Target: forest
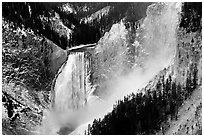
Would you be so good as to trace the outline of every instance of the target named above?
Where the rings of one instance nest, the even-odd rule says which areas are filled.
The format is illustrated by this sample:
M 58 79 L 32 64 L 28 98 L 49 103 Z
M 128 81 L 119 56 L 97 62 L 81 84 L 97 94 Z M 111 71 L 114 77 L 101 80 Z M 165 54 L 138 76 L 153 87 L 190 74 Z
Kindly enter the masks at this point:
M 56 3 L 58 2 L 52 3 L 40 2 L 36 3 L 32 2 L 21 2 L 19 3 L 3 3 L 2 7 L 3 13 L 3 18 L 9 22 L 13 22 L 15 27 L 19 26 L 20 27 L 30 28 L 37 34 L 39 34 L 51 40 L 56 44 L 64 49 L 82 44 L 88 44 L 95 43 L 103 36 L 105 32 L 109 31 L 112 25 L 117 22 L 123 18 L 128 14 L 130 14 L 126 20 L 133 23 L 145 15 L 138 15 L 140 14 L 134 15 L 138 12 L 133 11 L 138 7 L 141 11 L 145 9 L 151 3 L 145 3 L 142 7 L 137 3 L 134 4 L 128 3 L 81 3 L 81 7 L 79 3 L 72 3 L 75 8 L 79 10 L 79 13 L 76 14 L 72 13 L 66 13 L 61 7 L 62 3 Z M 79 20 L 89 15 L 95 11 L 91 10 L 87 12 L 80 11 L 85 4 L 91 7 L 94 5 L 94 10 L 100 9 L 100 7 L 107 5 L 111 5 L 114 7 L 107 16 L 102 16 L 100 20 L 98 20 L 98 15 L 90 22 L 85 23 L 83 20 Z M 55 15 L 56 12 L 59 16 L 66 28 L 70 29 L 73 33 L 70 34 L 70 38 L 65 34 L 63 35 L 55 31 L 55 27 L 51 25 L 53 21 L 52 19 Z M 42 19 L 42 17 L 46 19 L 45 23 Z
M 86 134 L 97 135 L 110 135 L 145 134 L 145 135 L 152 134 L 161 129 L 164 130 L 161 126 L 161 123 L 166 121 L 169 117 L 172 119 L 177 119 L 177 115 L 178 109 L 182 104 L 183 101 L 186 100 L 197 87 L 198 83 L 197 82 L 197 69 L 195 64 L 192 70 L 186 80 L 186 85 L 177 84 L 177 82 L 172 80 L 170 75 L 165 81 L 164 77 L 156 84 L 156 88 L 153 90 L 144 90 L 145 94 L 141 93 L 134 94 L 134 93 L 127 96 L 122 100 L 119 100 L 115 105 L 112 112 L 105 116 L 102 120 L 98 119 L 93 121 L 93 125 L 90 125 Z
M 133 93 L 127 96 L 122 100 L 117 101 L 113 108 L 112 112 L 104 116 L 104 118 L 94 119 L 92 126 L 90 123 L 88 126 L 88 130 L 85 131 L 85 134 L 90 135 L 130 135 L 137 134 L 148 135 L 155 134 L 160 130 L 164 135 L 166 128 L 162 125 L 170 119 L 173 120 L 173 119 L 177 120 L 178 110 L 182 105 L 185 100 L 190 97 L 193 91 L 200 86 L 198 83 L 198 61 L 201 57 L 201 53 L 196 51 L 202 51 L 200 45 L 193 46 L 194 41 L 192 38 L 190 46 L 192 50 L 187 49 L 189 43 L 184 43 L 183 41 L 183 46 L 177 44 L 178 48 L 181 48 L 185 49 L 189 60 L 193 59 L 193 63 L 189 61 L 188 63 L 189 67 L 186 78 L 182 81 L 186 81 L 183 83 L 177 82 L 177 78 L 172 78 L 171 75 L 165 76 L 164 74 L 157 82 L 155 88 L 150 89 L 146 89 L 141 93 Z M 197 32 L 195 31 L 201 32 L 202 28 L 201 22 L 202 12 L 202 5 L 198 3 L 188 3 L 184 5 L 180 26 L 179 27 L 183 29 L 188 33 Z M 179 63 L 178 66 L 183 67 L 179 64 L 182 64 L 183 59 L 179 53 L 178 59 Z
M 96 43 L 108 32 L 114 24 L 123 21 L 128 32 L 127 40 L 130 47 L 132 46 L 135 40 L 136 35 L 134 35 L 142 20 L 146 15 L 146 9 L 151 3 L 145 3 L 141 5 L 138 3 L 133 3 L 99 2 L 95 3 L 83 2 L 79 3 L 71 2 L 68 4 L 75 11 L 65 11 L 63 7 L 67 3 L 59 2 L 50 3 L 44 2 L 3 2 L 2 5 L 2 99 L 2 109 L 4 112 L 2 118 L 2 128 L 3 134 L 37 134 L 30 130 L 42 124 L 44 110 L 49 108 L 51 104 L 52 91 L 54 87 L 53 83 L 57 79 L 59 69 L 68 58 L 69 53 L 67 51 L 69 48 L 83 44 L 89 44 Z M 178 112 L 186 100 L 190 98 L 194 92 L 202 87 L 202 3 L 188 2 L 190 3 L 183 3 L 181 16 L 177 34 L 178 41 L 177 50 L 174 62 L 175 64 L 164 69 L 159 72 L 158 76 L 151 79 L 156 83 L 150 87 L 146 87 L 141 90 L 141 93 L 133 93 L 126 96 L 121 100 L 118 100 L 113 107 L 113 110 L 102 118 L 96 119 L 90 124 L 84 134 L 89 135 L 131 135 L 135 134 L 144 135 L 150 135 L 159 133 L 164 134 L 168 128 L 168 123 L 172 120 L 178 120 Z M 196 124 L 200 129 L 202 123 Z M 202 103 L 199 107 L 195 109 L 202 109 Z M 135 53 L 129 48 L 129 52 Z M 93 85 L 95 79 L 91 79 Z M 185 39 L 190 38 L 190 42 Z M 95 66 L 91 66 L 94 71 Z M 134 58 L 130 61 L 135 62 Z M 94 77 L 90 74 L 90 78 Z

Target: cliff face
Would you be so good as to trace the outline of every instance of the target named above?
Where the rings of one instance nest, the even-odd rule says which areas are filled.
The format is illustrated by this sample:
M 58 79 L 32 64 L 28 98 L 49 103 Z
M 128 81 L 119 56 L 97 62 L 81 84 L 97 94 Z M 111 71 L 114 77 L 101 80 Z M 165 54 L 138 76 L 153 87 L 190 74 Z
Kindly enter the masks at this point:
M 148 83 L 146 87 L 141 90 L 145 95 L 139 94 L 131 94 L 125 97 L 114 105 L 113 111 L 109 113 L 102 118 L 95 119 L 90 125 L 83 125 L 71 134 L 83 134 L 85 127 L 89 128 L 84 133 L 89 134 L 155 134 L 156 131 L 159 134 L 201 134 L 202 129 L 200 119 L 202 119 L 202 114 L 201 110 L 202 104 L 201 93 L 202 69 L 201 65 L 202 59 L 201 57 L 202 53 L 202 48 L 201 39 L 202 35 L 201 30 L 201 16 L 200 10 L 195 8 L 202 4 L 195 3 L 195 5 L 187 4 L 183 4 L 181 18 L 181 22 L 175 33 L 176 37 L 175 48 L 175 53 L 171 59 L 170 63 L 167 63 L 166 68 L 157 73 L 157 75 Z M 154 111 L 151 102 L 155 102 L 159 101 L 162 105 L 158 112 Z M 153 120 L 149 114 L 152 110 L 152 115 L 156 114 L 161 116 L 163 120 L 159 119 L 158 123 Z M 133 106 L 137 107 L 137 106 L 141 107 L 144 105 L 136 104 L 142 100 L 145 104 L 143 110 L 138 108 L 134 109 Z M 101 52 L 106 50 L 106 46 L 99 46 L 98 50 Z M 111 39 L 111 30 L 109 36 L 105 42 L 109 42 Z M 134 122 L 131 122 L 134 117 L 133 113 L 138 116 Z M 99 58 L 104 62 L 99 64 L 103 64 L 106 60 L 102 60 L 109 55 Z M 148 46 L 152 44 L 150 36 L 149 42 Z M 159 44 L 159 40 L 154 42 L 157 43 L 156 48 Z M 107 50 L 109 54 L 112 55 L 111 50 Z M 159 31 L 155 26 L 151 28 Z M 159 108 L 159 102 L 155 107 Z M 160 38 L 160 34 L 155 36 L 156 37 Z M 149 49 L 155 51 L 154 47 Z M 115 58 L 114 53 L 113 56 L 110 60 Z M 145 110 L 149 113 L 146 116 Z M 135 41 L 134 45 L 139 45 Z M 114 60 L 112 64 L 117 63 Z M 134 110 L 139 112 L 135 114 Z M 189 9 L 185 9 L 187 5 Z M 153 15 L 157 15 L 156 11 Z M 147 34 L 151 36 L 151 32 Z M 150 125 L 153 121 L 154 125 Z M 152 12 L 150 7 L 149 12 Z M 119 34 L 124 34 L 123 31 Z M 108 45 L 113 45 L 114 42 Z M 165 16 L 169 18 L 171 16 Z M 160 24 L 159 27 L 163 27 Z M 160 51 L 164 53 L 164 50 Z M 108 66 L 103 68 L 109 68 Z M 118 85 L 121 89 L 120 85 Z
M 3 3 L 2 44 L 2 99 L 3 109 L 2 114 L 3 128 L 3 134 L 36 134 L 36 127 L 40 125 L 43 118 L 44 112 L 50 105 L 51 89 L 52 81 L 57 74 L 61 66 L 67 61 L 68 56 L 67 50 L 72 47 L 82 44 L 96 43 L 96 48 L 84 56 L 90 63 L 88 67 L 88 78 L 93 87 L 90 87 L 93 95 L 101 98 L 112 97 L 112 103 L 114 103 L 118 96 L 123 97 L 141 87 L 145 87 L 140 91 L 147 94 L 147 90 L 157 90 L 159 84 L 167 80 L 170 75 L 172 81 L 181 85 L 184 91 L 193 86 L 192 83 L 196 83 L 197 90 L 192 94 L 193 99 L 189 98 L 192 104 L 197 99 L 196 109 L 192 108 L 189 114 L 198 113 L 197 121 L 201 119 L 200 103 L 201 101 L 200 94 L 202 83 L 202 32 L 201 34 L 202 27 L 201 22 L 202 16 L 200 3 L 187 3 L 183 4 L 181 17 L 179 27 L 176 32 L 170 32 L 171 28 L 175 28 L 174 23 L 176 16 L 172 16 L 164 4 L 154 4 L 149 6 L 151 3 L 51 3 L 33 3 Z M 183 124 L 182 131 L 177 133 L 184 134 L 193 122 L 187 125 Z M 61 131 L 67 134 L 74 130 L 62 127 Z M 114 94 L 114 90 L 118 91 L 122 90 L 125 92 Z M 182 107 L 180 119 L 184 117 Z M 167 127 L 167 134 L 173 134 Z M 170 119 L 167 125 L 173 125 Z M 79 130 L 80 134 L 84 134 L 84 127 L 83 131 Z M 126 101 L 124 106 L 129 106 Z M 195 95 L 198 90 L 199 96 Z M 174 132 L 176 127 L 172 126 Z M 161 13 L 166 11 L 166 15 Z M 130 73 L 135 69 L 135 73 Z M 114 110 L 114 115 L 118 113 Z M 149 7 L 146 13 L 147 6 Z M 189 116 L 190 120 L 193 117 Z M 192 131 L 193 135 L 196 132 Z M 141 123 L 136 126 L 139 127 Z
M 136 26 L 134 22 L 145 15 L 146 7 L 151 3 L 70 3 L 8 3 L 4 2 L 2 6 L 3 24 L 2 22 L 3 28 L 2 34 L 3 38 L 3 91 L 3 108 L 5 108 L 3 120 L 3 134 L 34 134 L 30 131 L 42 120 L 42 112 L 44 108 L 48 108 L 50 101 L 50 92 L 52 81 L 61 65 L 66 61 L 68 55 L 65 49 L 82 44 L 96 43 L 105 33 L 109 31 L 113 24 L 116 32 L 118 28 L 122 28 L 122 32 L 127 26 L 134 33 Z M 119 23 L 121 19 L 128 20 L 123 23 Z M 112 41 L 114 41 L 114 36 L 116 33 L 115 31 L 112 35 Z M 28 121 L 32 121 L 34 123 L 25 125 Z M 19 124 L 19 127 L 14 126 Z M 138 9 L 138 12 L 134 11 Z M 36 108 L 39 111 L 35 111 Z M 119 41 L 123 42 L 122 39 Z

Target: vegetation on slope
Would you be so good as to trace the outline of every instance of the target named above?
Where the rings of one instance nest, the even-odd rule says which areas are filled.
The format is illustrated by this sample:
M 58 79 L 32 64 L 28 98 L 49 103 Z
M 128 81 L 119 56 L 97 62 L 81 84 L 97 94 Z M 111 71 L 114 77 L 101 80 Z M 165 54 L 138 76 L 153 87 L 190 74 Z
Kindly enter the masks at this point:
M 45 47 L 42 43 L 42 38 L 38 36 L 34 35 L 34 33 L 29 29 L 25 30 L 19 28 L 17 29 L 13 28 L 12 25 L 7 22 L 3 21 L 2 38 L 3 49 L 2 50 L 2 64 L 3 74 L 2 72 L 3 79 L 3 83 L 20 83 L 26 85 L 26 87 L 32 88 L 33 89 L 44 90 L 48 88 L 48 84 L 51 79 L 51 77 L 48 68 L 49 70 L 49 62 L 48 55 L 49 47 Z
M 164 129 L 168 129 L 165 131 L 165 135 L 199 135 L 197 134 L 201 135 L 202 133 L 202 87 L 195 89 L 192 94 L 188 99 L 184 101 L 181 107 L 179 108 L 178 113 L 178 119 L 176 120 L 168 120 L 170 121 L 163 124 Z M 158 132 L 158 134 L 162 134 L 162 132 Z
M 184 12 L 182 18 L 181 17 L 180 31 L 178 31 L 179 41 L 183 41 L 183 43 L 178 45 L 178 52 L 176 57 L 175 66 L 178 66 L 168 77 L 165 81 L 165 74 L 161 78 L 157 83 L 155 89 L 145 89 L 144 92 L 145 94 L 140 93 L 136 94 L 133 93 L 129 95 L 122 100 L 119 100 L 114 107 L 113 111 L 105 116 L 103 119 L 95 119 L 92 125 L 89 125 L 88 130 L 85 134 L 100 135 L 107 134 L 105 135 L 116 134 L 154 134 L 161 129 L 163 135 L 165 130 L 162 125 L 162 124 L 167 122 L 169 118 L 172 119 L 177 119 L 177 113 L 179 108 L 182 104 L 184 100 L 191 96 L 192 92 L 198 87 L 198 84 L 202 84 L 197 81 L 202 77 L 200 73 L 201 69 L 199 63 L 201 59 L 201 22 L 201 15 L 202 17 L 200 10 L 203 8 L 194 8 L 196 7 L 200 7 L 201 3 L 189 4 L 184 3 Z M 196 32 L 194 36 L 190 41 L 186 41 L 185 39 L 189 33 L 192 34 L 192 32 Z M 174 75 L 175 73 L 179 73 L 182 71 L 183 76 L 181 81 L 180 75 Z M 185 10 L 186 7 L 190 8 L 192 10 Z
M 101 19 L 99 26 L 94 23 L 87 23 L 81 22 L 81 19 L 93 14 L 107 5 L 112 3 L 80 3 L 71 3 L 67 3 L 77 10 L 77 14 L 73 14 L 72 12 L 67 13 L 62 8 L 65 3 L 49 3 L 39 2 L 35 3 L 31 2 L 20 2 L 12 3 L 2 2 L 2 14 L 3 18 L 2 23 L 2 83 L 2 90 L 3 106 L 4 110 L 3 123 L 3 134 L 29 134 L 24 130 L 16 128 L 16 124 L 20 128 L 28 130 L 33 126 L 39 124 L 40 121 L 35 119 L 42 119 L 42 108 L 46 108 L 49 104 L 50 91 L 52 80 L 54 76 L 50 69 L 54 65 L 50 60 L 50 53 L 54 51 L 50 44 L 46 44 L 49 39 L 63 49 L 77 45 L 97 42 L 105 31 L 103 30 L 106 25 L 112 26 L 112 24 L 108 24 L 114 19 L 111 17 L 119 12 L 121 6 L 116 3 L 111 5 L 116 9 L 108 16 L 108 20 L 104 25 Z M 84 12 L 79 10 L 88 4 L 91 9 L 89 13 L 84 14 L 83 17 L 80 14 Z M 113 23 L 119 21 L 122 17 L 118 20 L 115 16 Z M 34 125 L 30 126 L 29 124 L 23 126 L 31 121 Z M 96 16 L 94 19 L 98 21 Z M 35 111 L 36 108 L 39 111 Z M 34 118 L 30 115 L 34 115 Z
M 2 35 L 2 100 L 4 112 L 3 117 L 3 134 L 30 134 L 32 128 L 39 124 L 42 119 L 42 108 L 46 108 L 49 103 L 49 92 L 51 83 L 54 76 L 50 74 L 48 52 L 50 52 L 50 47 L 43 44 L 46 38 L 48 38 L 62 48 L 71 47 L 76 45 L 97 42 L 104 33 L 109 30 L 113 23 L 115 23 L 126 17 L 127 24 L 126 25 L 127 28 L 134 28 L 136 24 L 135 19 L 131 18 L 134 14 L 129 17 L 129 13 L 133 14 L 138 12 L 133 12 L 137 4 L 128 8 L 131 4 L 126 4 L 123 8 L 123 3 L 118 5 L 113 3 L 111 12 L 107 16 L 103 16 L 98 22 L 98 18 L 93 18 L 93 21 L 88 23 L 81 22 L 81 17 L 86 18 L 108 5 L 96 5 L 97 8 L 91 10 L 86 14 L 78 16 L 80 12 L 76 15 L 70 13 L 68 14 L 58 8 L 64 3 L 8 3 L 2 3 L 2 11 L 3 9 Z M 201 20 L 200 5 L 194 7 L 193 13 L 184 11 L 184 17 L 181 19 L 184 23 L 180 26 L 186 28 L 180 32 L 184 37 L 188 32 L 195 32 L 195 36 L 190 44 L 185 43 L 179 47 L 179 51 L 181 51 L 179 59 L 179 64 L 183 65 L 181 62 L 188 64 L 192 68 L 184 74 L 189 78 L 183 77 L 187 81 L 182 84 L 177 84 L 173 80 L 170 85 L 169 82 L 165 81 L 164 85 L 173 89 L 173 83 L 176 88 L 175 92 L 177 93 L 180 86 L 182 94 L 188 86 L 189 92 L 181 95 L 184 99 L 193 91 L 190 91 L 196 87 L 189 86 L 194 82 L 200 81 L 201 78 L 195 78 L 195 76 L 198 64 L 196 61 L 200 61 L 201 41 L 201 34 L 196 32 L 201 30 Z M 118 125 L 122 125 L 120 120 L 124 117 L 124 124 L 127 120 L 132 127 L 130 118 L 136 119 L 131 112 L 125 112 L 131 110 L 126 108 L 134 108 L 133 110 L 142 109 L 137 114 L 141 116 L 152 105 L 153 99 L 154 96 L 147 93 L 144 96 L 140 94 L 127 96 L 123 101 L 119 101 L 115 108 L 114 116 L 110 114 L 106 116 L 106 120 L 95 121 L 94 126 L 89 128 L 88 134 L 120 134 L 118 133 L 114 133 L 116 129 L 113 130 L 115 124 L 110 126 L 109 120 L 113 118 L 115 121 L 115 115 L 120 113 L 117 118 Z M 139 127 L 137 131 L 133 131 L 133 129 L 126 130 L 122 129 L 120 133 L 123 134 L 139 133 L 137 134 L 152 133 L 154 128 L 150 125 L 155 122 L 157 123 L 156 129 L 159 129 L 160 118 L 166 118 L 169 113 L 168 107 L 170 107 L 176 111 L 178 106 L 174 107 L 179 101 L 174 99 L 171 93 L 168 98 L 173 100 L 169 102 L 165 100 L 166 106 L 155 107 L 152 111 L 156 113 L 160 107 L 164 110 L 154 121 L 149 120 L 150 115 L 144 115 L 147 119 L 146 121 L 137 125 L 133 123 L 133 127 Z M 158 96 L 154 98 L 158 100 L 159 96 L 165 96 L 157 90 L 153 90 Z M 132 98 L 143 100 L 140 102 L 136 102 L 132 101 Z M 108 125 L 101 129 L 101 123 Z M 150 123 L 149 130 L 145 127 Z M 70 31 L 70 37 L 65 34 Z M 171 113 L 172 118 L 177 115 Z M 119 14 L 121 8 L 124 12 Z M 145 6 L 141 9 L 144 13 Z M 197 73 L 201 73 L 200 68 L 199 68 Z M 190 65 L 190 61 L 194 63 L 194 65 Z M 165 92 L 167 93 L 172 90 L 166 90 Z M 159 101 L 153 101 L 157 103 L 162 103 Z M 117 129 L 126 127 L 124 125 Z M 130 9 L 130 11 L 125 11 L 126 9 Z M 189 13 L 192 18 L 189 19 Z M 144 99 L 149 103 L 145 103 Z M 183 69 L 180 70 L 182 73 Z M 84 7 L 82 3 L 82 8 Z
M 96 43 L 106 32 L 110 30 L 111 26 L 115 23 L 119 22 L 121 19 L 125 18 L 129 22 L 134 22 L 141 18 L 145 16 L 145 12 L 147 7 L 151 3 L 91 3 L 87 2 L 83 3 L 55 3 L 35 2 L 37 3 L 31 2 L 26 2 L 8 3 L 4 2 L 2 5 L 3 14 L 2 14 L 5 20 L 11 22 L 15 24 L 14 26 L 18 26 L 22 27 L 23 24 L 25 28 L 31 28 L 36 34 L 40 34 L 49 39 L 59 46 L 64 49 L 82 44 Z M 65 29 L 68 29 L 69 31 L 67 35 L 57 31 L 55 26 L 51 25 L 57 20 L 63 24 L 57 24 Z M 106 16 L 102 16 L 100 10 L 107 6 L 111 6 L 111 10 Z M 83 19 L 87 18 L 92 15 L 97 14 L 94 12 L 98 12 L 97 16 L 93 17 L 91 22 L 84 22 Z M 67 6 L 73 10 L 73 12 L 68 12 L 65 9 Z
M 3 124 L 2 123 L 3 130 L 3 134 L 28 134 L 30 129 L 40 122 L 40 120 L 38 120 L 42 118 L 42 108 L 47 106 L 47 103 L 49 103 L 49 93 L 50 87 L 53 77 L 49 69 L 49 60 L 48 56 L 51 47 L 44 45 L 41 37 L 35 35 L 31 29 L 20 28 L 16 28 L 14 24 L 3 20 L 2 23 L 2 106 L 4 109 L 4 113 L 2 118 Z M 42 105 L 42 99 L 45 102 Z M 38 96 L 40 92 L 42 96 Z
M 107 115 L 102 119 L 94 120 L 93 124 L 88 130 L 88 134 L 98 135 L 102 134 L 109 135 L 132 134 L 154 134 L 160 127 L 161 122 L 166 121 L 169 117 L 177 119 L 177 115 L 178 107 L 181 106 L 182 102 L 190 96 L 193 90 L 197 87 L 197 83 L 196 79 L 197 79 L 196 73 L 197 69 L 194 68 L 194 77 L 187 77 L 187 81 L 186 86 L 178 84 L 178 86 L 175 81 L 172 81 L 171 76 L 165 81 L 164 78 L 157 84 L 155 90 L 148 90 L 144 95 L 141 93 L 136 94 L 132 94 L 117 102 L 117 103 L 114 107 L 113 111 Z

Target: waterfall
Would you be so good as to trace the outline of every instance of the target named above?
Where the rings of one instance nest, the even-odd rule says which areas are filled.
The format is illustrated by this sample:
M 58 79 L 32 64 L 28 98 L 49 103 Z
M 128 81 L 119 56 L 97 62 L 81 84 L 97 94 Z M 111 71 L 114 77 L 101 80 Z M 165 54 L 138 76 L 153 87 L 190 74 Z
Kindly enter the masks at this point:
M 85 53 L 83 52 L 75 52 L 70 54 L 68 59 L 64 67 L 63 66 L 63 70 L 59 75 L 56 81 L 54 89 L 55 93 L 54 109 L 60 112 L 63 112 L 67 110 L 74 110 L 82 107 L 86 104 L 87 100 L 86 83 L 87 83 L 86 79 L 87 73 L 87 67 L 89 63 L 85 60 Z
M 80 117 L 78 112 L 84 108 L 87 104 L 87 100 L 89 96 L 91 91 L 89 79 L 89 75 L 90 59 L 87 58 L 87 52 L 85 51 L 91 51 L 87 49 L 85 50 L 70 52 L 70 53 L 67 60 L 62 66 L 59 70 L 55 80 L 54 79 L 54 83 L 52 95 L 52 102 L 50 110 L 46 110 L 45 109 L 43 118 L 42 125 L 38 130 L 39 130 L 40 134 L 68 134 L 70 130 L 71 131 L 78 126 L 78 121 Z M 67 131 L 63 131 L 65 127 Z M 60 132 L 65 132 L 63 133 Z
M 135 92 L 150 80 L 161 70 L 165 67 L 167 67 L 172 59 L 175 52 L 177 42 L 176 35 L 177 27 L 179 20 L 180 5 L 175 3 L 157 3 L 148 7 L 147 12 L 147 16 L 143 21 L 141 26 L 138 30 L 133 45 L 138 53 L 135 57 L 135 67 L 130 68 L 133 70 L 128 69 L 129 72 L 122 75 L 123 70 L 127 68 L 125 65 L 128 60 L 128 45 L 126 37 L 128 33 L 123 23 L 113 25 L 112 29 L 99 41 L 91 56 L 92 58 L 86 57 L 86 53 L 84 50 L 71 53 L 67 61 L 61 69 L 62 69 L 56 80 L 54 87 L 54 99 L 53 103 L 54 119 L 53 116 L 47 118 L 50 124 L 44 123 L 49 129 L 46 131 L 53 131 L 49 134 L 56 133 L 63 127 L 72 124 L 69 128 L 74 130 L 76 128 L 80 125 L 90 121 L 100 115 L 102 116 L 108 112 L 115 102 L 131 92 Z M 94 89 L 90 89 L 89 75 L 90 67 L 93 74 L 91 78 L 94 80 L 95 84 L 101 86 L 105 85 L 104 87 L 96 91 L 96 94 L 106 93 L 103 103 L 97 103 L 96 98 L 92 93 Z M 86 101 L 93 97 L 95 98 L 90 101 Z M 90 58 L 95 63 L 90 62 Z M 88 102 L 92 102 L 91 106 Z M 54 122 L 50 120 L 55 120 Z

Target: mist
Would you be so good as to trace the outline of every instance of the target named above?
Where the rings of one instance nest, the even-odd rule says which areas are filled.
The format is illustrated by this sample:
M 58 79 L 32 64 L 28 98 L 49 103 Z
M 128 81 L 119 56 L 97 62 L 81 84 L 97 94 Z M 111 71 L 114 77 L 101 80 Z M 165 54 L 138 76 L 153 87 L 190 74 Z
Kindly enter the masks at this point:
M 66 95 L 60 92 L 64 86 L 67 89 L 67 83 L 70 84 L 69 82 L 65 82 L 68 76 L 67 75 L 72 75 L 73 71 L 74 71 L 73 66 L 80 67 L 72 64 L 74 61 L 66 63 L 70 65 L 73 70 L 68 69 L 69 74 L 60 78 L 59 86 L 56 97 L 61 100 L 59 104 L 64 108 L 60 110 L 59 109 L 55 110 L 53 109 L 44 112 L 44 117 L 42 125 L 39 129 L 39 134 L 56 134 L 63 127 L 68 127 L 70 131 L 67 131 L 68 134 L 73 130 L 76 129 L 72 134 L 84 134 L 84 129 L 87 129 L 87 124 L 92 122 L 96 118 L 103 118 L 103 116 L 109 112 L 111 112 L 116 101 L 122 99 L 127 95 L 131 93 L 136 93 L 148 83 L 159 71 L 173 63 L 176 49 L 177 39 L 176 33 L 178 25 L 181 8 L 181 3 L 157 3 L 149 6 L 146 13 L 147 15 L 138 31 L 137 32 L 135 40 L 134 45 L 137 50 L 140 46 L 139 56 L 135 56 L 136 62 L 129 72 L 124 75 L 120 73 L 122 68 L 123 70 L 126 66 L 122 63 L 121 63 L 126 55 L 123 50 L 124 46 L 119 45 L 115 39 L 120 38 L 125 42 L 124 38 L 120 35 L 125 35 L 126 31 L 123 22 L 116 24 L 119 28 L 118 32 L 109 34 L 109 36 L 104 36 L 103 40 L 98 41 L 108 41 L 112 35 L 114 37 L 113 42 L 117 43 L 116 45 L 121 47 L 114 48 L 109 45 L 96 47 L 96 53 L 101 54 L 101 58 L 105 55 L 102 55 L 106 50 L 112 50 L 111 52 L 116 54 L 115 56 L 118 64 L 114 66 L 114 70 L 105 74 L 109 78 L 105 82 L 106 86 L 105 91 L 99 91 L 104 92 L 107 94 L 102 98 L 93 94 L 94 92 L 94 87 L 88 96 L 86 95 L 88 102 L 84 103 L 80 103 L 80 107 L 76 109 L 66 108 L 63 107 L 72 104 L 62 104 L 69 101 Z M 99 71 L 99 73 L 104 73 L 107 71 Z M 70 93 L 66 89 L 63 93 L 67 92 Z M 80 101 L 85 97 L 80 97 Z M 102 67 L 107 68 L 106 64 Z M 110 63 L 109 59 L 106 61 Z M 65 70 L 68 67 L 64 67 Z M 137 64 L 138 61 L 140 65 Z M 100 52 L 97 51 L 100 49 Z M 64 82 L 66 85 L 63 85 Z

